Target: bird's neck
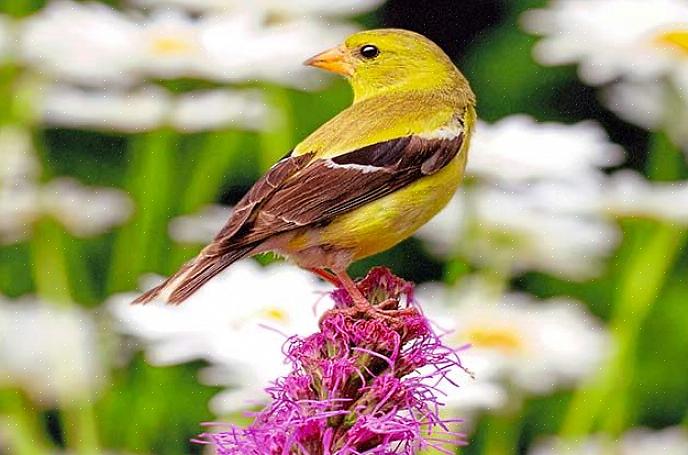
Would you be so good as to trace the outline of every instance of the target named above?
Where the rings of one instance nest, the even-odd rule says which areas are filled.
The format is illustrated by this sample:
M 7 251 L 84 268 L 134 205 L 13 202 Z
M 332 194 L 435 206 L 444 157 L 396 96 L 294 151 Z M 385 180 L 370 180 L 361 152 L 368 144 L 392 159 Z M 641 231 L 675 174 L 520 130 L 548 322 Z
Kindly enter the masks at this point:
M 397 80 L 391 79 L 382 79 L 375 81 L 360 81 L 355 78 L 350 80 L 354 96 L 353 103 L 355 104 L 372 98 L 394 94 L 429 92 L 453 92 L 467 86 L 464 77 L 457 72 L 455 73 L 451 72 L 442 77 L 435 74 L 427 74 L 418 72 L 402 79 Z

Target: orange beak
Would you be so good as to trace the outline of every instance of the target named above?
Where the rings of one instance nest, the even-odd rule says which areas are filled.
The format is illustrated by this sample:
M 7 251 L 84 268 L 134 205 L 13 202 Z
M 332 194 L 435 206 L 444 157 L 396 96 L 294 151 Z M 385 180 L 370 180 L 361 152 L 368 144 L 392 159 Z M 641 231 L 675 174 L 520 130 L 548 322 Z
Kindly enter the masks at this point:
M 304 62 L 304 65 L 316 67 L 335 73 L 350 77 L 353 75 L 353 66 L 346 61 L 346 55 L 344 46 L 340 46 L 325 51 L 314 56 Z

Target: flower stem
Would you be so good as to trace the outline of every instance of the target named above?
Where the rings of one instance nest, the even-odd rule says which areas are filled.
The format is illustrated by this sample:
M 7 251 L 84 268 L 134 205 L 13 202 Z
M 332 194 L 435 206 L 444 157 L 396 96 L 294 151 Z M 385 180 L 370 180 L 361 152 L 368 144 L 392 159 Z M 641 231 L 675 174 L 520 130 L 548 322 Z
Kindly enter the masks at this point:
M 108 291 L 113 292 L 134 288 L 141 272 L 159 270 L 164 258 L 167 241 L 167 219 L 169 214 L 170 204 L 178 190 L 173 187 L 173 161 L 174 133 L 170 131 L 157 131 L 140 135 L 133 139 L 132 147 L 133 163 L 130 171 L 128 191 L 135 200 L 137 210 L 134 219 L 120 231 L 115 242 L 109 276 Z
M 46 453 L 50 453 L 49 447 L 49 443 L 46 439 L 36 412 L 32 409 L 30 404 L 18 392 L 6 390 L 0 394 L 0 431 L 5 437 L 11 452 L 17 455 L 42 455 Z
M 270 105 L 272 118 L 270 128 L 262 132 L 260 136 L 261 153 L 260 158 L 260 170 L 262 172 L 268 169 L 291 149 L 294 144 L 294 133 L 293 108 L 289 94 L 286 88 L 275 86 L 267 86 L 266 91 L 267 99 Z
M 36 294 L 48 305 L 68 306 L 73 304 L 65 249 L 64 234 L 61 228 L 53 220 L 45 219 L 37 223 L 32 241 L 33 271 L 36 283 Z M 79 454 L 94 455 L 99 452 L 98 439 L 92 403 L 86 398 L 76 402 L 64 398 L 60 403 L 61 414 L 65 428 L 67 445 Z M 26 420 L 30 416 L 24 416 Z
M 221 131 L 207 134 L 202 148 L 199 154 L 198 161 L 191 174 L 179 210 L 183 214 L 192 212 L 198 209 L 203 205 L 214 201 L 218 196 L 225 178 L 229 170 L 235 162 L 239 155 L 240 134 L 235 131 Z M 176 246 L 173 251 L 171 261 L 174 269 L 189 257 L 190 253 L 186 247 Z
M 35 230 L 31 243 L 32 263 L 33 274 L 37 295 L 49 302 L 65 305 L 69 305 L 72 299 L 69 280 L 63 233 L 61 229 L 53 220 L 43 219 L 36 223 Z
M 509 412 L 492 415 L 486 417 L 487 426 L 482 453 L 486 455 L 501 455 L 514 454 L 518 453 L 518 445 L 521 427 L 520 422 L 520 412 Z
M 70 448 L 74 449 L 75 453 L 83 455 L 95 455 L 99 453 L 99 447 L 96 423 L 96 419 L 93 404 L 89 398 L 85 398 L 62 404 L 61 411 L 65 428 L 65 433 L 67 444 Z
M 633 382 L 638 339 L 640 330 L 662 289 L 672 266 L 688 238 L 688 231 L 666 222 L 649 226 L 633 226 L 635 236 L 625 238 L 629 248 L 615 289 L 613 314 L 610 323 L 610 329 L 616 349 L 600 375 L 575 392 L 561 428 L 561 435 L 565 438 L 576 438 L 588 433 L 598 422 L 600 418 L 603 429 L 613 434 L 618 434 L 626 427 L 629 411 L 629 394 Z M 662 132 L 652 137 L 650 156 L 648 162 L 648 173 L 653 180 L 672 180 L 677 178 L 677 167 L 665 163 L 674 163 L 681 154 Z
M 568 438 L 575 438 L 587 433 L 591 430 L 604 409 L 606 409 L 603 421 L 604 429 L 613 433 L 618 433 L 625 427 L 628 411 L 628 393 L 633 380 L 633 372 L 635 364 L 635 353 L 640 329 L 664 285 L 668 273 L 679 251 L 686 240 L 686 232 L 675 226 L 664 224 L 653 226 L 648 236 L 633 245 L 618 284 L 615 299 L 615 310 L 609 327 L 617 347 L 608 364 L 594 381 L 576 391 L 562 425 L 561 436 Z

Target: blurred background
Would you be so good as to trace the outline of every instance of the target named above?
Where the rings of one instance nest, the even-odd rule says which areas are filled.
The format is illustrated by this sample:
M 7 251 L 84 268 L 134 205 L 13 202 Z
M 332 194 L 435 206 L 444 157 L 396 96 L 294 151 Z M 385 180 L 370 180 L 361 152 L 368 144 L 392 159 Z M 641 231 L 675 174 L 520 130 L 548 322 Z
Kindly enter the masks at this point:
M 384 265 L 418 285 L 418 300 L 455 346 L 471 343 L 463 362 L 477 377 L 459 376 L 460 389 L 446 390 L 447 416 L 462 417 L 469 442 L 461 454 L 688 454 L 688 278 L 688 164 L 688 0 L 577 0 L 338 0 L 131 0 L 94 2 L 3 0 L 0 9 L 0 454 L 201 454 L 209 450 L 190 441 L 211 421 L 246 422 L 243 412 L 264 403 L 263 386 L 286 371 L 281 359 L 282 334 L 307 334 L 317 329 L 316 304 L 329 287 L 308 274 L 269 256 L 240 262 L 181 307 L 129 307 L 128 300 L 175 270 L 213 236 L 240 197 L 265 170 L 316 127 L 351 103 L 347 83 L 302 66 L 300 62 L 359 28 L 402 27 L 422 33 L 440 45 L 468 77 L 478 97 L 479 124 L 472 146 L 465 186 L 445 210 L 413 238 L 384 253 L 353 265 L 352 274 L 361 277 L 372 265 Z

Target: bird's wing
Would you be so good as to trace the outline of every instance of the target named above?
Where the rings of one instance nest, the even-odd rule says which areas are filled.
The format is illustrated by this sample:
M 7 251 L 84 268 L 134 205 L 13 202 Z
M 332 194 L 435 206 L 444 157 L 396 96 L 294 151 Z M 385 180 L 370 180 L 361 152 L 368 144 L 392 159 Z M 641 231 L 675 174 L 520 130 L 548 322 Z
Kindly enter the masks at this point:
M 425 138 L 421 136 L 406 136 L 367 146 L 351 152 L 327 159 L 313 159 L 313 155 L 288 156 L 272 168 L 251 190 L 238 205 L 232 218 L 216 238 L 214 254 L 224 254 L 224 249 L 259 242 L 275 234 L 306 226 L 326 223 L 339 214 L 351 211 L 363 205 L 392 193 L 425 176 L 433 174 L 448 164 L 462 149 L 463 133 L 451 138 Z

